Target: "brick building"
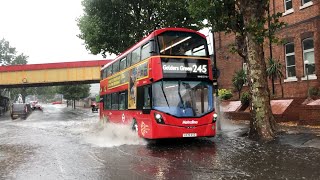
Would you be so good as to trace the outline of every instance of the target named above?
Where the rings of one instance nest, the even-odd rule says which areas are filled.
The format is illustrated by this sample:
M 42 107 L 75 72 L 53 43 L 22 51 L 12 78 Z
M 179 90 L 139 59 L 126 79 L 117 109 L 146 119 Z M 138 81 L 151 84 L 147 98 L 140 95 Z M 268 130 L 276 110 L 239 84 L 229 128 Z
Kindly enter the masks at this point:
M 285 44 L 272 46 L 272 51 L 273 57 L 279 60 L 284 67 L 283 70 L 284 78 L 282 82 L 284 90 L 284 97 L 307 97 L 307 92 L 309 87 L 320 87 L 320 0 L 270 0 L 270 13 L 282 12 L 283 14 L 280 20 L 287 23 L 287 26 L 277 32 L 277 36 L 282 40 L 284 40 Z M 239 55 L 230 53 L 230 45 L 235 42 L 234 35 L 221 32 L 215 33 L 217 54 L 217 65 L 220 70 L 219 84 L 220 88 L 233 89 L 231 81 L 234 72 L 246 66 L 245 65 Z M 276 97 L 281 97 L 281 89 L 279 81 L 277 79 L 275 84 L 276 94 L 275 92 Z M 265 42 L 265 55 L 266 59 L 270 57 L 268 42 Z M 268 85 L 271 93 L 271 81 Z

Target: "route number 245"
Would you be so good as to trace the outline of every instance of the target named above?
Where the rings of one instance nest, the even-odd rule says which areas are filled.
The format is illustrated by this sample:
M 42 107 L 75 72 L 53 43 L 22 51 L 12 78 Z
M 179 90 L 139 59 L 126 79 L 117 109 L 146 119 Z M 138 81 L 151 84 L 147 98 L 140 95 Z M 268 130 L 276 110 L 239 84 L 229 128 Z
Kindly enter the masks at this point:
M 196 66 L 198 65 L 193 65 L 192 68 L 193 69 L 192 72 L 197 73 L 202 73 L 206 74 L 207 72 L 207 65 L 202 65 Z

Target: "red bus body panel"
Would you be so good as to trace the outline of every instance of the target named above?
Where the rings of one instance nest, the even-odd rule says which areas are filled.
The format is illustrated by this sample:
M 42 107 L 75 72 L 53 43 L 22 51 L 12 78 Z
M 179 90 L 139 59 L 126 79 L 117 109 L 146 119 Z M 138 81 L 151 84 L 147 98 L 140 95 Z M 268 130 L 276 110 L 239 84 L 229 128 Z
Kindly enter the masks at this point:
M 137 122 L 138 126 L 138 136 L 149 139 L 174 138 L 180 138 L 184 137 L 184 134 L 190 134 L 197 135 L 194 137 L 210 137 L 215 136 L 216 133 L 215 122 L 213 122 L 213 117 L 214 111 L 200 117 L 180 117 L 178 118 L 168 114 L 154 110 L 151 110 L 150 114 L 143 114 L 141 110 L 104 110 L 103 103 L 100 103 L 100 119 L 106 119 L 110 122 L 114 123 L 118 123 L 131 125 L 134 118 Z M 208 61 L 208 67 L 211 67 L 211 62 L 209 58 L 192 57 L 182 56 L 181 57 L 175 56 L 150 56 L 147 61 L 148 61 L 148 76 L 142 79 L 136 81 L 136 85 L 137 87 L 150 84 L 162 79 L 163 75 L 161 59 L 162 57 L 173 58 L 181 58 L 202 59 Z M 172 30 L 177 31 L 191 32 L 196 33 L 205 38 L 205 36 L 195 31 L 182 28 L 168 28 L 155 31 L 122 54 L 115 59 L 116 60 L 122 59 L 124 57 L 132 50 L 145 43 L 152 38 L 166 31 Z M 106 94 L 128 90 L 128 83 L 122 84 L 116 87 L 109 89 L 107 88 L 108 82 L 108 78 L 107 78 L 100 81 L 100 95 L 102 96 Z M 160 124 L 156 122 L 154 115 L 156 113 L 161 114 L 165 124 Z M 212 73 L 209 69 L 209 79 L 212 80 Z M 110 63 L 101 68 L 104 69 L 113 63 Z
M 202 117 L 196 118 L 177 118 L 167 114 L 152 110 L 150 114 L 142 114 L 142 112 L 138 110 L 111 110 L 102 112 L 102 117 L 108 118 L 109 122 L 114 123 L 119 123 L 131 125 L 132 119 L 136 119 L 138 124 L 138 132 L 139 136 L 145 138 L 149 139 L 172 138 L 182 138 L 184 133 L 196 133 L 196 137 L 210 137 L 215 136 L 216 131 L 215 126 L 216 124 L 212 122 L 213 120 L 213 113 L 210 113 Z M 158 124 L 153 116 L 155 112 L 161 114 L 164 120 L 165 124 Z M 183 122 L 194 122 L 191 124 L 183 124 Z

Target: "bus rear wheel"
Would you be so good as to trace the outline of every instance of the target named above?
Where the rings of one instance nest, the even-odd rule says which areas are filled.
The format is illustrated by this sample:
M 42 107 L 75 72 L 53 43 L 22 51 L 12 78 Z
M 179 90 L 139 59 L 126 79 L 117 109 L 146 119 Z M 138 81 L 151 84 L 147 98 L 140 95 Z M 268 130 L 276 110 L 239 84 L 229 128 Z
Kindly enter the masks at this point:
M 132 131 L 137 132 L 138 132 L 139 128 L 138 130 L 138 124 L 135 118 L 134 120 L 133 118 L 131 127 Z

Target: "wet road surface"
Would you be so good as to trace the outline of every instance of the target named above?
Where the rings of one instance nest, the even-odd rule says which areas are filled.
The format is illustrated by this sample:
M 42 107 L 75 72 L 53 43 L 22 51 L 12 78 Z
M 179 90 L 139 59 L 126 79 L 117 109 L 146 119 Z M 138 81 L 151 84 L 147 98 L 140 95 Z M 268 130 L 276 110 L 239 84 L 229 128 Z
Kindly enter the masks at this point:
M 185 180 L 192 179 L 320 179 L 320 139 L 317 135 L 293 130 L 287 134 L 281 134 L 276 141 L 264 144 L 251 141 L 241 135 L 246 127 L 223 123 L 223 131 L 213 138 L 189 139 L 179 139 L 147 142 L 139 138 L 126 127 L 113 125 L 101 125 L 98 121 L 98 113 L 91 113 L 90 109 L 79 109 L 73 110 L 62 105 L 46 105 L 44 111 L 35 111 L 25 120 L 17 120 L 13 121 L 7 116 L 0 117 L 0 179 L 110 179 L 181 179 Z

